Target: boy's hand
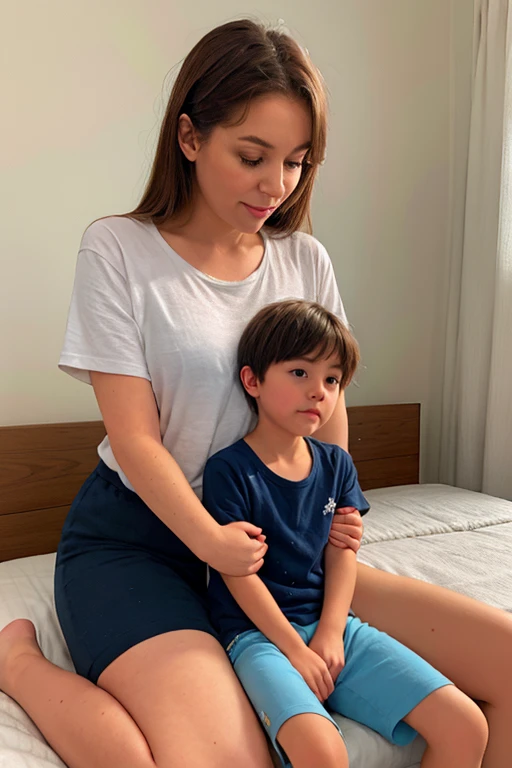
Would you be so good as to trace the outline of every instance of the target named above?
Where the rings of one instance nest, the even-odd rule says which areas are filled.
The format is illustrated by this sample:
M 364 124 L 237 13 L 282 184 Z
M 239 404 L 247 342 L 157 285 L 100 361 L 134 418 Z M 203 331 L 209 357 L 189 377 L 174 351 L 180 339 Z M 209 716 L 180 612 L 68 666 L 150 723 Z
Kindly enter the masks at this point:
M 319 624 L 315 633 L 309 644 L 309 648 L 322 658 L 327 667 L 333 683 L 335 683 L 338 677 L 345 665 L 345 660 L 343 638 L 342 632 L 322 628 L 321 624 Z
M 309 687 L 322 704 L 330 695 L 334 689 L 333 681 L 325 662 L 318 654 L 305 644 L 303 644 L 287 654 L 289 661 L 302 676 Z
M 349 548 L 356 552 L 359 550 L 363 533 L 363 524 L 361 516 L 358 510 L 353 507 L 338 508 L 334 514 L 328 541 L 333 545 L 339 548 Z
M 265 542 L 265 537 L 262 533 L 262 529 L 246 521 L 236 521 L 218 527 L 217 533 L 211 547 L 207 561 L 210 566 L 221 573 L 231 576 L 246 576 L 256 573 L 263 564 L 263 558 L 269 546 Z

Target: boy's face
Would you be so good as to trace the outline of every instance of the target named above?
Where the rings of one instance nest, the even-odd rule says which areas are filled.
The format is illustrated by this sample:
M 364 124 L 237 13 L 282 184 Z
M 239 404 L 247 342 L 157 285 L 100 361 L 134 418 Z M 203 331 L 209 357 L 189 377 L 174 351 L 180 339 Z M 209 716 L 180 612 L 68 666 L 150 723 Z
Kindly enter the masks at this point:
M 259 422 L 270 422 L 296 436 L 310 436 L 328 421 L 332 414 L 339 398 L 340 390 L 341 365 L 338 357 L 334 355 L 326 359 L 313 360 L 313 356 L 272 364 L 266 372 L 263 382 L 259 381 L 255 382 L 255 393 L 251 392 L 258 402 Z

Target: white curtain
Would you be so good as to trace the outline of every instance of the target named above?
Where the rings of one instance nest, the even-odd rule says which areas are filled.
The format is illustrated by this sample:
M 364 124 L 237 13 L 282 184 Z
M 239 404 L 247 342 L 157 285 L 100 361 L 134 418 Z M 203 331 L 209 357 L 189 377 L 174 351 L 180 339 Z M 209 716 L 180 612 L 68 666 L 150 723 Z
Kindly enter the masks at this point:
M 474 65 L 465 211 L 461 237 L 453 236 L 450 271 L 448 326 L 443 397 L 439 478 L 443 482 L 512 499 L 512 7 L 508 0 L 475 0 Z

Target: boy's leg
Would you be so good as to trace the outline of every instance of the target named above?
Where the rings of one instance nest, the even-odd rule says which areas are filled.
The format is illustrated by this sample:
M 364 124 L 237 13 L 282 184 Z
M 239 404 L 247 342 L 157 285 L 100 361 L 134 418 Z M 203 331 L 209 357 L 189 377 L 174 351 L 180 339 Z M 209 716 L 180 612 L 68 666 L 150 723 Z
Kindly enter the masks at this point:
M 488 726 L 484 715 L 475 703 L 454 686 L 450 685 L 436 690 L 419 703 L 403 720 L 420 733 L 428 744 L 421 763 L 422 768 L 480 768 L 488 739 Z
M 290 759 L 294 767 L 323 765 L 327 768 L 345 768 L 348 764 L 347 754 L 341 733 L 337 725 L 298 672 L 280 650 L 258 631 L 254 630 L 241 634 L 229 648 L 228 652 L 235 670 L 283 765 L 289 765 Z M 291 747 L 292 753 L 288 754 L 287 747 Z
M 349 768 L 348 754 L 344 742 L 339 733 L 329 720 L 316 714 L 301 714 L 288 719 L 282 726 L 278 732 L 277 739 L 289 758 L 293 768 L 312 768 L 317 765 L 326 768 Z
M 448 679 L 415 653 L 386 634 L 360 621 L 358 617 L 348 616 L 344 638 L 345 666 L 336 681 L 335 688 L 327 703 L 333 710 L 371 728 L 392 743 L 402 745 L 409 744 L 418 733 L 405 719 L 408 714 L 433 692 L 446 686 L 453 687 Z
M 512 615 L 443 588 L 414 579 L 398 576 L 359 564 L 353 608 L 361 619 L 386 632 L 416 652 L 453 681 L 455 685 L 473 699 L 480 702 L 489 724 L 489 741 L 483 765 L 487 768 L 501 768 L 509 763 L 512 750 L 512 654 Z

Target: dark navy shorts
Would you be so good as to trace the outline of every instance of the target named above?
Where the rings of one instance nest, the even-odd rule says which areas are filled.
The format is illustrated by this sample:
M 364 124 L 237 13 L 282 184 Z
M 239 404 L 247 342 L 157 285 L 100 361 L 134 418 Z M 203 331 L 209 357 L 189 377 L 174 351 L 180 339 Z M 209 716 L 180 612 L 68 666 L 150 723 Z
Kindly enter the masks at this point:
M 97 467 L 84 483 L 72 505 L 64 525 L 57 555 L 55 575 L 55 603 L 60 624 L 77 672 L 95 683 L 104 669 L 125 651 L 144 640 L 170 631 L 187 629 L 200 630 L 218 637 L 208 618 L 207 599 L 206 564 L 198 559 L 147 506 L 138 495 L 126 488 L 117 474 L 100 461 Z

